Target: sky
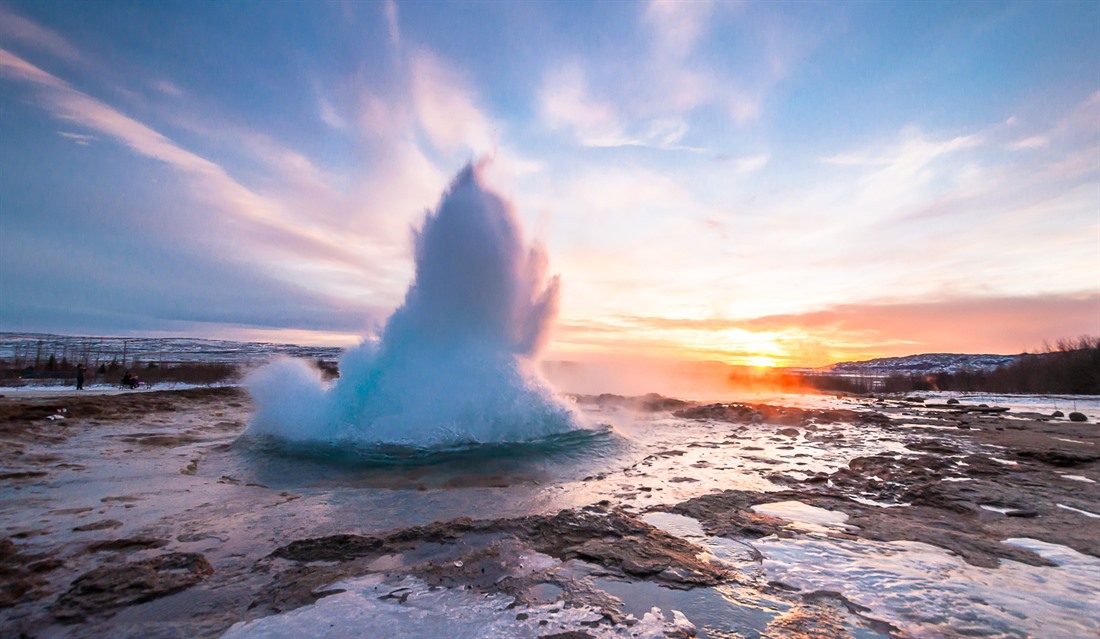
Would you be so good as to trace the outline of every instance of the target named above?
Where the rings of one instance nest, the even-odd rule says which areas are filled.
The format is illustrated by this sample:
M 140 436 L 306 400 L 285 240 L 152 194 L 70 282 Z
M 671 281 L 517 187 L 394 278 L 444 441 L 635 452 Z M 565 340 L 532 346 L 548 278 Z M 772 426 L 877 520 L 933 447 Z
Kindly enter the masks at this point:
M 1100 2 L 473 2 L 0 2 L 0 330 L 96 335 L 170 335 L 342 345 L 375 335 L 403 298 L 412 276 L 412 233 L 463 165 L 488 156 L 489 181 L 514 204 L 530 240 L 541 243 L 563 285 L 559 317 L 547 356 L 553 359 L 652 358 L 798 366 L 926 352 L 1018 353 L 1060 338 L 1100 334 Z

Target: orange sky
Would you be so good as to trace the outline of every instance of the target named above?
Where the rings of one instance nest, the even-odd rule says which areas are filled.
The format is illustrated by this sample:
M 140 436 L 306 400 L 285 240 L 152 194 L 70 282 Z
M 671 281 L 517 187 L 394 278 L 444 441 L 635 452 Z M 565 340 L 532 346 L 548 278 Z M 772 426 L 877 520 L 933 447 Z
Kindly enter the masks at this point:
M 1050 296 L 1011 298 L 968 298 L 926 303 L 845 304 L 800 314 L 766 316 L 741 320 L 717 319 L 679 319 L 652 317 L 621 317 L 603 322 L 561 322 L 552 350 L 565 359 L 569 354 L 610 352 L 644 354 L 675 359 L 711 359 L 734 364 L 760 364 L 760 357 L 773 359 L 775 365 L 815 367 L 842 361 L 935 352 L 994 353 L 1010 354 L 1041 349 L 1044 342 L 1066 337 L 1100 333 L 1100 295 Z

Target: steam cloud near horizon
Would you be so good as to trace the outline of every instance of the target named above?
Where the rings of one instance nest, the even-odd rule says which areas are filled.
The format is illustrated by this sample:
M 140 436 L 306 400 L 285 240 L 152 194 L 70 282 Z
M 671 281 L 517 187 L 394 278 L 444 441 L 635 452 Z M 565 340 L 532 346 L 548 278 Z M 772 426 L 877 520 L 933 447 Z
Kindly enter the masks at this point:
M 485 185 L 482 163 L 467 165 L 455 178 L 435 211 L 429 212 L 421 229 L 414 233 L 415 278 L 401 307 L 389 318 L 378 343 L 366 342 L 345 353 L 340 362 L 340 378 L 329 387 L 321 381 L 320 372 L 301 360 L 277 360 L 250 376 L 246 384 L 258 408 L 248 432 L 297 441 L 353 441 L 363 443 L 392 443 L 426 447 L 452 444 L 527 441 L 578 428 L 573 411 L 557 397 L 535 372 L 535 359 L 545 345 L 558 308 L 559 279 L 547 277 L 547 258 L 540 245 L 525 246 L 520 226 L 512 205 Z

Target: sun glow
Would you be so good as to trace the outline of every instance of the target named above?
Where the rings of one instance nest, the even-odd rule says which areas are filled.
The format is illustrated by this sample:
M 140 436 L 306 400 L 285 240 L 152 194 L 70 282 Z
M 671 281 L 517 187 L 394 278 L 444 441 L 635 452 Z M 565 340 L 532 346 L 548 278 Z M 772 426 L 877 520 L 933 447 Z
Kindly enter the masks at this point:
M 762 355 L 758 355 L 745 358 L 745 364 L 759 368 L 773 368 L 777 366 L 777 360 L 773 357 Z

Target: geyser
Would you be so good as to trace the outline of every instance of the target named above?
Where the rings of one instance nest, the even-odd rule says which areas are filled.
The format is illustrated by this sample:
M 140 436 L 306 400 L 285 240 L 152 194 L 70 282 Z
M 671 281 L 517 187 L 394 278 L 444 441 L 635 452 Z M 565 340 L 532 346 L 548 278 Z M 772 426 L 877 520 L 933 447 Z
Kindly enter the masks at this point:
M 531 441 L 577 428 L 574 412 L 540 379 L 533 366 L 557 311 L 559 280 L 546 276 L 547 258 L 539 245 L 526 246 L 512 205 L 484 184 L 483 163 L 469 165 L 460 172 L 414 237 L 415 277 L 400 308 L 389 318 L 378 342 L 365 342 L 344 354 L 340 362 L 340 378 L 330 386 L 323 384 L 318 371 L 300 360 L 279 360 L 254 373 L 246 383 L 258 409 L 248 432 L 297 441 L 381 443 L 422 447 Z

